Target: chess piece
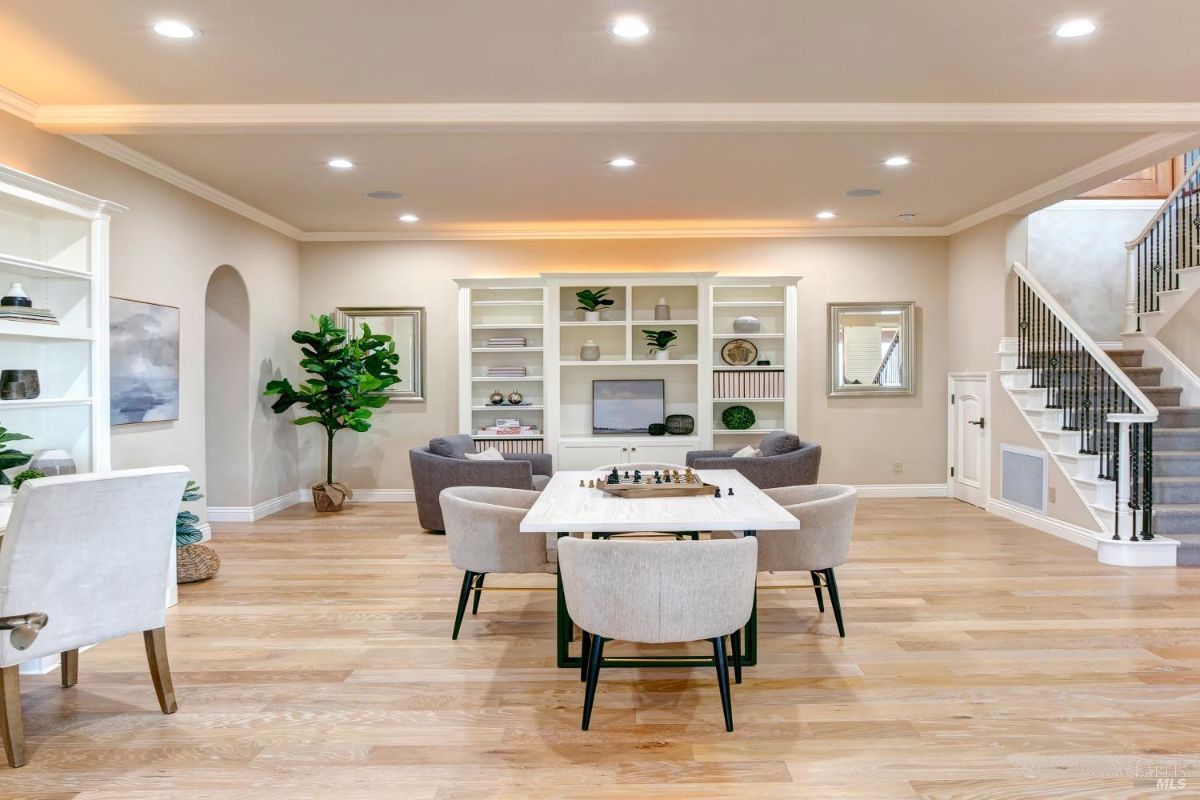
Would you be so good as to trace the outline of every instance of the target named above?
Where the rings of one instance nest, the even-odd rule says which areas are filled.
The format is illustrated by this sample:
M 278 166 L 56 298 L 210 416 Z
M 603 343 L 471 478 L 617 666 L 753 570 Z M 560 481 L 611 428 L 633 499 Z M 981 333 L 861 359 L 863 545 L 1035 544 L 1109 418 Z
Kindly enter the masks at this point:
M 588 488 L 596 488 L 596 485 L 594 479 L 590 479 L 588 482 Z M 581 487 L 582 485 L 582 479 L 581 481 Z
M 656 481 L 661 483 L 661 475 L 659 470 L 655 470 L 654 476 L 656 480 Z
M 579 484 L 579 488 L 583 488 L 585 487 L 585 483 L 583 479 L 580 479 Z
M 628 470 L 626 470 L 624 474 L 624 478 L 627 479 L 631 478 L 630 477 L 630 474 Z
M 728 490 L 727 495 L 730 496 L 734 496 L 734 487 L 730 487 Z
M 719 498 L 723 497 L 722 496 L 721 491 L 719 487 L 716 487 L 714 497 Z
M 619 474 L 616 468 L 614 467 L 609 475 L 607 479 L 608 484 L 613 485 L 619 484 L 621 479 Z

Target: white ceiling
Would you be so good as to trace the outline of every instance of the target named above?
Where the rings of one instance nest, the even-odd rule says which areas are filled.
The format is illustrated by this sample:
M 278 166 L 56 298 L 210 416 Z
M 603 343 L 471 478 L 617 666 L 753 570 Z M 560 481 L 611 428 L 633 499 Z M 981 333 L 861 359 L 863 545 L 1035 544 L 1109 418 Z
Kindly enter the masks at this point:
M 1200 11 L 1195 0 L 617 0 L 36 0 L 4 0 L 0 7 L 0 83 L 42 104 L 119 103 L 541 102 L 889 101 L 992 102 L 1180 101 L 1197 99 L 1195 50 Z M 617 14 L 640 13 L 654 25 L 654 35 L 637 42 L 616 42 L 606 28 Z M 160 18 L 179 18 L 203 29 L 199 41 L 171 41 L 147 34 L 147 25 Z M 1057 40 L 1049 34 L 1059 23 L 1080 16 L 1094 18 L 1102 29 L 1087 40 Z
M 1163 154 L 1135 144 L 1124 162 L 1110 154 L 1160 131 L 1200 131 L 1200 100 L 1194 64 L 1200 5 L 1193 0 L 736 0 L 349 0 L 4 0 L 0 7 L 0 85 L 42 106 L 30 118 L 54 132 L 113 135 L 145 169 L 143 154 L 218 190 L 302 231 L 408 234 L 655 228 L 838 230 L 903 226 L 896 214 L 918 212 L 913 228 L 940 228 L 1000 206 L 1068 173 L 1054 191 L 1089 188 Z M 614 40 L 606 26 L 620 13 L 641 13 L 655 30 L 638 43 Z M 203 29 L 198 40 L 170 42 L 149 32 L 149 23 L 164 18 L 182 19 Z M 1060 40 L 1051 35 L 1055 25 L 1082 15 L 1098 21 L 1101 30 L 1083 40 Z M 615 173 L 603 162 L 620 153 L 641 161 L 635 170 Z M 895 152 L 913 156 L 913 166 L 891 171 L 878 163 Z M 356 160 L 356 170 L 335 173 L 322 164 L 336 154 Z M 465 124 L 466 103 L 489 103 L 484 122 Z M 383 189 L 407 193 L 402 201 L 368 201 L 363 193 Z M 777 109 L 816 120 L 794 125 L 767 120 Z M 878 198 L 850 199 L 843 192 L 860 186 L 884 190 Z M 394 219 L 402 211 L 417 212 L 422 223 L 406 227 Z M 1061 106 L 1065 103 L 1133 103 L 1122 108 Z M 812 219 L 827 207 L 840 213 L 833 223 Z M 428 116 L 416 124 L 394 122 L 412 113 Z M 616 111 L 599 103 L 648 103 Z M 860 103 L 910 103 L 899 110 Z M 333 104 L 379 104 L 336 110 Z

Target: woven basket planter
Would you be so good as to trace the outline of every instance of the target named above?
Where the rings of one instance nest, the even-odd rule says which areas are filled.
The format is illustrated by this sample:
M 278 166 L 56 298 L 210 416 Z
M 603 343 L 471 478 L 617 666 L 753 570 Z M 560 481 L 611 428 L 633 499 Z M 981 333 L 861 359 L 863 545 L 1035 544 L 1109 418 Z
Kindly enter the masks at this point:
M 193 544 L 177 548 L 177 583 L 181 584 L 201 581 L 209 579 L 215 576 L 219 570 L 221 561 L 217 553 L 213 548 L 203 544 Z

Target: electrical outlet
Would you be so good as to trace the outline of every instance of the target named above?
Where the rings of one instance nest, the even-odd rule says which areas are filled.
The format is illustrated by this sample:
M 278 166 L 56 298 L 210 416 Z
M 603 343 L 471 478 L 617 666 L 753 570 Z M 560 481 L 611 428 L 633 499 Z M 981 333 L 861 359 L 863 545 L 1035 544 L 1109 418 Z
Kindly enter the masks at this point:
M 902 462 L 894 462 L 892 466 L 892 471 L 895 473 L 902 473 L 903 469 L 903 465 Z
M 1056 489 L 1053 487 L 1049 487 L 1047 491 L 1047 496 L 1048 502 L 1052 504 L 1056 502 Z

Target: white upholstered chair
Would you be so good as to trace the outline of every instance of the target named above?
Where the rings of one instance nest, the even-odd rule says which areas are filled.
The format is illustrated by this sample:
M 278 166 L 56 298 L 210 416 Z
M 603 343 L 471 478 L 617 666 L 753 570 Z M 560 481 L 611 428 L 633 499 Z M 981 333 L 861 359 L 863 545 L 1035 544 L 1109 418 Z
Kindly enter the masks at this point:
M 189 473 L 184 466 L 43 478 L 25 482 L 18 493 L 0 549 L 0 618 L 25 618 L 34 613 L 47 615 L 44 626 L 33 638 L 27 627 L 0 633 L 0 728 L 9 764 L 15 767 L 25 762 L 18 665 L 31 659 L 61 653 L 63 686 L 70 687 L 77 681 L 79 648 L 129 634 L 143 633 L 153 683 L 162 713 L 175 713 L 176 706 L 165 646 L 165 613 L 169 561 L 174 551 L 174 521 Z
M 564 538 L 559 541 L 559 563 L 567 608 L 573 622 L 584 631 L 584 659 L 587 667 L 582 729 L 588 729 L 603 657 L 604 641 L 613 640 L 646 643 L 671 643 L 711 640 L 727 731 L 733 731 L 725 637 L 732 637 L 736 680 L 740 683 L 740 630 L 748 623 L 754 603 L 758 542 L 750 537 L 741 540 L 692 542 L 607 541 Z
M 463 486 L 444 489 L 439 496 L 451 562 L 456 568 L 465 570 L 451 639 L 457 639 L 468 599 L 474 590 L 472 614 L 477 614 L 485 577 L 488 573 L 553 573 L 555 569 L 554 555 L 558 546 L 553 537 L 519 532 L 519 524 L 540 494 L 535 491 L 492 487 Z

